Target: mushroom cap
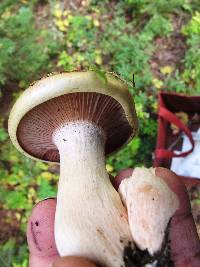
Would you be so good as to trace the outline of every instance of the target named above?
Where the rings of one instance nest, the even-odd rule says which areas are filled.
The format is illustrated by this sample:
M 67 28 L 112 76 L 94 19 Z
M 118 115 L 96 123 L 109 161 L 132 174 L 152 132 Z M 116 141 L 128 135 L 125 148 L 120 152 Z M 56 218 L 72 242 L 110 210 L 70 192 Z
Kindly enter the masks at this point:
M 104 129 L 107 133 L 106 149 L 106 154 L 112 153 L 130 140 L 136 134 L 138 126 L 134 103 L 126 82 L 115 75 L 107 72 L 105 82 L 98 74 L 93 71 L 86 71 L 84 72 L 73 72 L 56 74 L 43 78 L 36 82 L 23 92 L 14 105 L 11 111 L 8 123 L 8 131 L 11 139 L 16 148 L 25 155 L 33 159 L 49 162 L 59 162 L 59 155 L 58 150 L 52 140 L 52 134 L 60 125 L 70 121 L 76 121 L 81 120 L 92 121 Z M 92 113 L 93 117 L 89 114 Z

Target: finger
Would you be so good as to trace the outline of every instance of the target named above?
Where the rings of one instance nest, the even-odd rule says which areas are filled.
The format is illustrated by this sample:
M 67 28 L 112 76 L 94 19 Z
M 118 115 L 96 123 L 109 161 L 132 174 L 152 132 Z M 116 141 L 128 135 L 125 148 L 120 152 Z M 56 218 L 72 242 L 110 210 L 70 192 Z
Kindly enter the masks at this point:
M 64 257 L 57 260 L 53 263 L 52 267 L 96 267 L 98 266 L 88 260 L 84 258 L 81 257 L 67 256 L 68 257 Z
M 123 179 L 128 178 L 131 176 L 134 170 L 133 168 L 127 168 L 129 169 L 124 169 L 119 172 L 115 178 L 113 184 L 116 190 L 118 190 L 120 184 Z
M 162 168 L 156 168 L 155 172 L 157 176 L 163 178 L 174 193 L 178 196 L 179 200 L 179 208 L 176 212 L 171 221 L 170 226 L 171 253 L 171 255 L 176 267 L 196 267 L 200 266 L 200 242 L 195 225 L 191 212 L 191 209 L 188 195 L 185 187 L 181 180 L 177 175 L 170 171 L 166 169 Z
M 40 202 L 33 208 L 31 215 L 28 222 L 27 233 L 27 239 L 30 253 L 29 262 L 29 267 L 49 267 L 54 260 L 58 258 L 58 254 L 55 243 L 54 234 L 54 225 L 55 215 L 56 203 L 56 199 L 52 198 L 51 199 L 47 199 Z

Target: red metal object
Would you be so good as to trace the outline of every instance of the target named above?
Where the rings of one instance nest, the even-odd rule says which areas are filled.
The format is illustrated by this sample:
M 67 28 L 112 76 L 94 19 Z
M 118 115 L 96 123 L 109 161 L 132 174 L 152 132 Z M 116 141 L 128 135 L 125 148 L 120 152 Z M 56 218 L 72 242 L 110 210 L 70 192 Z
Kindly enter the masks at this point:
M 169 148 L 172 143 L 177 140 L 178 136 L 174 136 L 171 129 L 170 124 L 173 123 L 177 125 L 180 130 L 180 132 L 184 132 L 189 138 L 191 142 L 191 149 L 182 154 L 181 156 L 186 156 L 191 153 L 194 147 L 194 142 L 191 138 L 191 134 L 190 130 L 195 131 L 200 127 L 200 122 L 192 125 L 190 129 L 175 117 L 175 113 L 180 112 L 184 112 L 188 114 L 190 119 L 196 112 L 200 115 L 200 96 L 187 96 L 175 93 L 160 92 L 158 96 L 159 105 L 158 118 L 158 130 L 156 148 L 154 156 L 154 161 L 153 163 L 154 167 L 159 167 L 157 166 L 168 168 L 170 169 L 172 157 L 181 155 L 175 155 L 174 151 L 170 150 Z M 187 187 L 190 187 L 194 185 L 200 184 L 200 180 L 196 177 L 178 176 L 183 180 Z M 173 148 L 176 150 L 180 150 L 182 146 L 181 141 Z

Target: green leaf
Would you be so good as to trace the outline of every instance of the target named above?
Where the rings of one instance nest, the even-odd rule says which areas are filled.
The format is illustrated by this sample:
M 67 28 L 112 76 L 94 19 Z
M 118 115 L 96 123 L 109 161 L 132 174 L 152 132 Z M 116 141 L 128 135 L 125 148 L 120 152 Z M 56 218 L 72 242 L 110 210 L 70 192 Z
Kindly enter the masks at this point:
M 99 78 L 106 84 L 108 83 L 107 76 L 106 77 L 106 72 L 103 70 L 94 65 L 90 67 L 90 70 L 94 71 Z
M 24 196 L 24 192 L 12 191 L 10 192 L 8 192 L 7 197 L 6 203 L 8 208 L 11 209 L 25 209 L 27 206 L 27 199 L 25 195 Z
M 3 142 L 8 139 L 8 134 L 4 128 L 0 128 L 0 141 Z
M 56 196 L 56 192 L 55 188 L 51 185 L 49 181 L 43 178 L 41 178 L 39 187 L 38 196 L 40 200 L 41 200 L 48 197 L 54 197 Z

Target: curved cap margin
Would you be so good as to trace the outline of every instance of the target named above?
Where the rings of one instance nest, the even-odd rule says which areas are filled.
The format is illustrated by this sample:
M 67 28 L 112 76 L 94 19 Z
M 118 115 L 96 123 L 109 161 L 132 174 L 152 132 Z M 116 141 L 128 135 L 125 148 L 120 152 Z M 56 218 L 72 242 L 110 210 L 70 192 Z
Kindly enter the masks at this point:
M 126 118 L 133 130 L 132 134 L 126 143 L 130 141 L 137 132 L 138 127 L 138 123 L 134 105 L 133 98 L 128 89 L 128 84 L 117 76 L 111 73 L 106 73 L 106 81 L 100 78 L 98 74 L 93 71 L 86 71 L 84 72 L 73 72 L 56 74 L 43 78 L 36 82 L 23 92 L 14 105 L 10 113 L 8 124 L 8 130 L 11 140 L 17 149 L 21 152 L 26 156 L 33 159 L 38 160 L 42 160 L 27 153 L 21 146 L 18 141 L 17 136 L 17 129 L 20 122 L 23 117 L 27 113 L 32 109 L 37 106 L 47 101 L 56 97 L 71 93 L 84 92 L 94 92 L 99 93 L 110 96 L 120 103 L 124 110 Z

